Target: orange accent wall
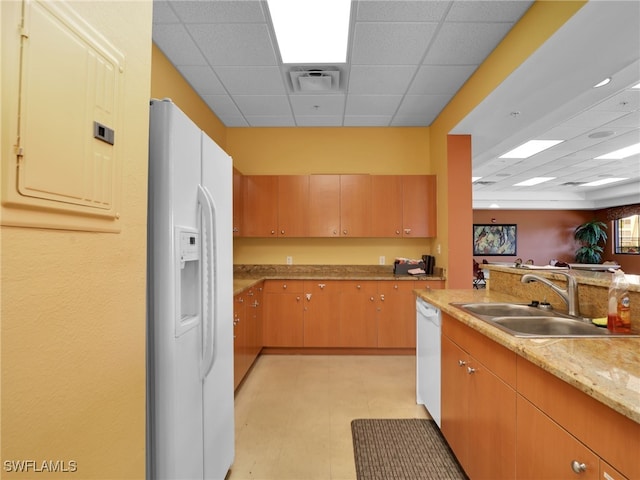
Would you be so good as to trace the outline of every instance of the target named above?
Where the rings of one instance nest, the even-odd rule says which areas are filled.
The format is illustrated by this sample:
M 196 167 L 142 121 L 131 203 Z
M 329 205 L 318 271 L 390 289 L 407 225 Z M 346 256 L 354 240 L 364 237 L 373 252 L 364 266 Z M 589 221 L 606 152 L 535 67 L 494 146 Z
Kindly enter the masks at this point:
M 584 210 L 508 210 L 497 209 L 493 210 L 473 210 L 473 224 L 517 224 L 517 254 L 513 256 L 477 256 L 473 258 L 481 264 L 483 259 L 490 261 L 499 261 L 510 262 L 520 257 L 523 261 L 532 259 L 536 265 L 547 265 L 552 258 L 569 263 L 575 262 L 575 253 L 579 246 L 573 238 L 575 228 L 585 222 L 593 219 L 593 212 Z M 472 230 L 470 226 L 466 233 L 467 243 L 471 249 L 472 241 Z M 472 273 L 470 261 L 468 272 Z

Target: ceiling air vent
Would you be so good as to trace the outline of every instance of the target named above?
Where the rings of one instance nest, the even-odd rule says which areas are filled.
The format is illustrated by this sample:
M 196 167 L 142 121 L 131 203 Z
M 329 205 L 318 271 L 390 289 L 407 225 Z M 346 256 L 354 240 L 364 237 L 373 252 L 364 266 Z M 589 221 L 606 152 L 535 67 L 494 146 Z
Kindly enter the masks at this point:
M 583 184 L 587 182 L 564 182 L 566 183 L 562 183 L 560 186 L 574 187 L 583 185 Z
M 495 181 L 478 181 L 474 182 L 474 185 L 492 185 L 496 183 Z
M 323 92 L 334 92 L 339 90 L 340 71 L 336 69 L 301 69 L 289 71 L 294 92 L 314 93 Z

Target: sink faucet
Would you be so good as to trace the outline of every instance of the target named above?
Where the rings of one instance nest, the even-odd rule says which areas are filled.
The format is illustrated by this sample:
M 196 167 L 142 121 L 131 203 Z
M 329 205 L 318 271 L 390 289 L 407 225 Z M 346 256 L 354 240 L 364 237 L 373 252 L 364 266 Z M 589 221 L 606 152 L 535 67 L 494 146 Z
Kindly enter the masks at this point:
M 543 277 L 533 274 L 524 274 L 521 278 L 521 283 L 529 283 L 535 281 L 545 284 L 560 296 L 568 306 L 568 314 L 574 316 L 579 316 L 578 297 L 578 289 L 576 279 L 568 273 L 562 272 L 555 272 L 553 273 L 566 277 L 567 281 L 567 290 L 562 289 L 547 279 Z

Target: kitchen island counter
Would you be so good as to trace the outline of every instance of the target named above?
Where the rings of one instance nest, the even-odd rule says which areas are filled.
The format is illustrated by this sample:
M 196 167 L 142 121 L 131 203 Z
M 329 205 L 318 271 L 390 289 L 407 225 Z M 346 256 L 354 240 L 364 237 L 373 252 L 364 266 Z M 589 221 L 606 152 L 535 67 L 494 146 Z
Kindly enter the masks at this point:
M 571 385 L 614 410 L 640 424 L 640 338 L 539 338 L 531 339 L 512 336 L 450 304 L 453 303 L 498 302 L 527 303 L 521 299 L 508 294 L 485 289 L 451 290 L 422 289 L 415 291 L 416 295 L 463 323 Z

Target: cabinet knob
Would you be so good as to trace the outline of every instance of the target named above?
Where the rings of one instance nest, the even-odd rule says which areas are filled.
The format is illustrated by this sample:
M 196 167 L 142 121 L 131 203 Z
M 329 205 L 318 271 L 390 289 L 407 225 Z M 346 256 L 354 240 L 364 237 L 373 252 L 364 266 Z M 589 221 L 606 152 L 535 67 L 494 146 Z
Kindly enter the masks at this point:
M 356 287 L 357 289 L 361 289 L 361 285 L 357 285 Z
M 300 296 L 297 296 L 296 299 L 297 302 L 299 302 L 301 298 Z
M 411 233 L 411 228 L 405 228 L 404 230 L 404 234 L 406 235 L 410 235 Z
M 400 235 L 401 233 L 401 231 L 400 230 L 396 230 L 396 235 Z
M 283 288 L 282 286 L 283 289 L 287 289 L 287 284 L 283 284 Z
M 394 284 L 394 289 L 398 290 L 397 289 L 400 287 L 396 284 Z
M 285 233 L 285 230 L 281 230 L 280 233 L 282 235 L 286 234 Z
M 271 230 L 271 235 L 274 235 L 276 233 L 275 230 Z
M 380 300 L 383 301 L 385 300 L 385 298 L 384 294 L 381 294 L 380 296 Z
M 333 230 L 333 235 L 337 235 L 338 234 L 337 230 Z
M 347 230 L 345 230 L 347 229 L 343 230 L 343 235 L 347 235 Z
M 370 301 L 374 302 L 373 301 L 375 300 L 373 296 L 371 296 L 370 299 Z
M 461 367 L 462 367 L 466 365 L 466 361 L 462 360 L 458 360 L 458 366 Z
M 326 285 L 327 284 L 321 283 L 319 285 L 318 283 L 318 287 L 321 289 L 324 289 Z
M 582 463 L 576 460 L 573 460 L 571 464 L 572 471 L 578 474 L 586 471 L 587 467 L 585 463 Z
M 310 302 L 312 295 L 313 294 L 308 293 L 306 294 L 305 295 L 305 296 L 308 302 L 309 300 Z
M 470 375 L 475 373 L 476 371 L 476 369 L 472 367 L 467 367 L 467 373 L 470 374 Z

